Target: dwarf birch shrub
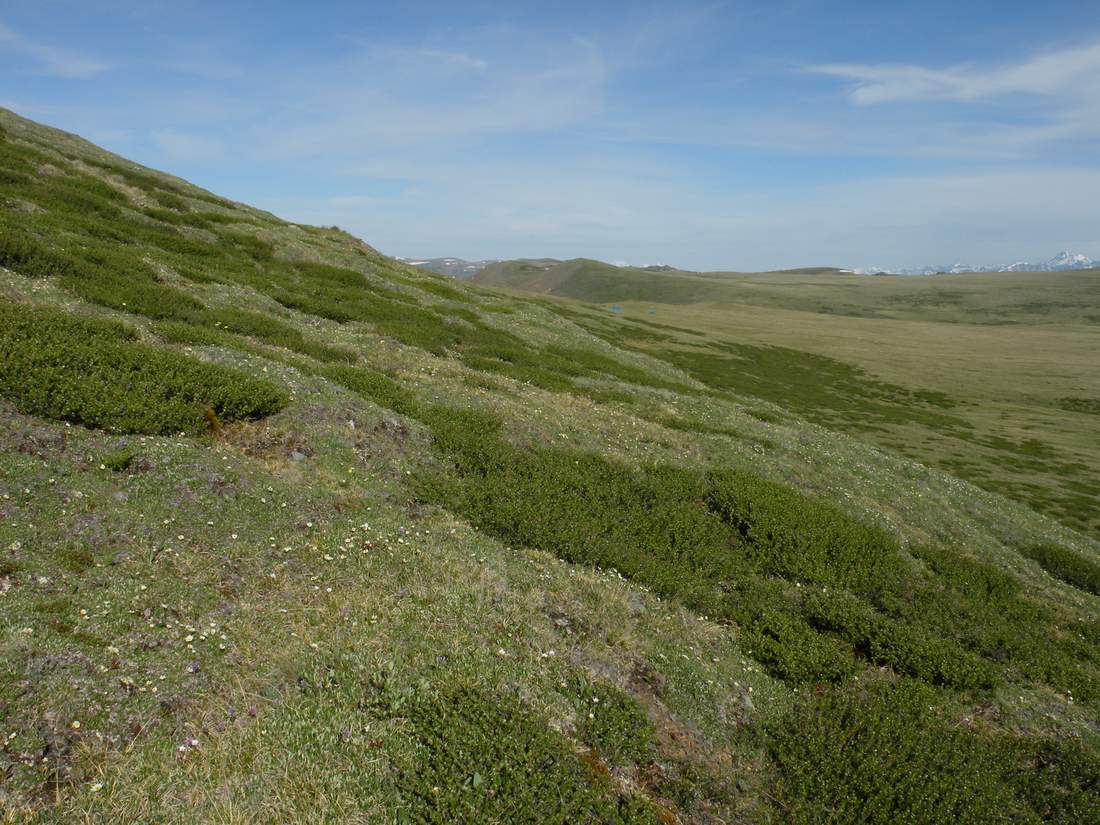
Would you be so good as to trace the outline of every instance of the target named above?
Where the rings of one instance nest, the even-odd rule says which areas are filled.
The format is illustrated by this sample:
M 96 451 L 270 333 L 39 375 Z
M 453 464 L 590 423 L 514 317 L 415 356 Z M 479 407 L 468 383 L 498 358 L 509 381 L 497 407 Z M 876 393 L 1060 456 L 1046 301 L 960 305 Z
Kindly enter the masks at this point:
M 139 343 L 133 330 L 119 323 L 77 317 L 58 311 L 19 305 L 0 306 L 0 393 L 25 413 L 68 421 L 110 431 L 159 434 L 203 431 L 209 411 L 224 421 L 267 416 L 287 404 L 285 395 L 269 383 L 219 365 L 205 363 L 177 353 Z

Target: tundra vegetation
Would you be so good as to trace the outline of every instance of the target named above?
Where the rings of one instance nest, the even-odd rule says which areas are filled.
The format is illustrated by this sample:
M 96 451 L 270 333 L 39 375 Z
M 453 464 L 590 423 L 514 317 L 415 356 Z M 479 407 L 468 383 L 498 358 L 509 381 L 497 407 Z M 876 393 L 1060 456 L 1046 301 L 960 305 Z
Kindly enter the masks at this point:
M 1100 553 L 1090 520 L 973 484 L 886 447 L 887 435 L 913 425 L 1049 467 L 1061 460 L 1038 434 L 1001 443 L 948 391 L 872 374 L 830 355 L 697 329 L 682 317 L 614 316 L 596 305 L 442 280 L 396 262 L 338 229 L 298 226 L 113 156 L 79 139 L 0 111 L 0 768 L 0 799 L 9 821 L 166 822 L 1066 822 L 1100 821 Z M 1050 408 L 1093 424 L 1080 391 Z M 1087 498 L 1096 467 L 1074 471 Z

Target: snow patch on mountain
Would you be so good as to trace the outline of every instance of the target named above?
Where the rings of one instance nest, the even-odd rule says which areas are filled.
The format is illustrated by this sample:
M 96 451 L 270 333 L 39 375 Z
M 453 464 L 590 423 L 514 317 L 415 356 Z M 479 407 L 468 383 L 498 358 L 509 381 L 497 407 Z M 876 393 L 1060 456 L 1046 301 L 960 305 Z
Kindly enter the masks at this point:
M 1041 262 L 1019 261 L 1005 265 L 984 266 L 958 262 L 948 265 L 940 265 L 911 268 L 897 268 L 893 269 L 874 266 L 852 269 L 855 274 L 876 275 L 885 274 L 919 276 L 941 274 L 960 274 L 980 272 L 1050 272 L 1096 268 L 1100 267 L 1100 262 L 1082 254 L 1063 251 L 1051 258 Z

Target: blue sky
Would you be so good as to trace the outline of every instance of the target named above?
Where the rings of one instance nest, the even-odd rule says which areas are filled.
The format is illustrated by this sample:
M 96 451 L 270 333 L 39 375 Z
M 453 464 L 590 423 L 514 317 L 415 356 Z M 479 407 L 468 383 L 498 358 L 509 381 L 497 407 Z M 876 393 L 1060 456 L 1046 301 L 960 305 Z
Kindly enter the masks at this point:
M 1100 258 L 1100 3 L 1088 0 L 890 3 L 811 0 L 700 3 L 527 3 L 217 2 L 6 0 L 0 5 L 0 106 L 80 134 L 114 151 L 293 220 L 344 227 L 391 255 L 464 257 L 577 256 L 698 268 L 759 269 L 817 264 L 898 266 L 954 262 L 994 263 L 1048 257 L 1064 247 Z

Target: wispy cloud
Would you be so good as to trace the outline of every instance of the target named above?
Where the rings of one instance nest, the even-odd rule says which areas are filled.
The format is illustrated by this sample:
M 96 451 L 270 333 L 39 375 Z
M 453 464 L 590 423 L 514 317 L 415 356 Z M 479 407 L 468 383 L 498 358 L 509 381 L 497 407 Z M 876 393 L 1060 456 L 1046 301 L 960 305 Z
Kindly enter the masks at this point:
M 971 101 L 983 98 L 1017 94 L 1060 95 L 1095 89 L 1100 85 L 1100 42 L 1089 45 L 1063 49 L 1036 56 L 1017 64 L 990 69 L 969 63 L 940 70 L 912 64 L 828 64 L 809 67 L 810 72 L 849 80 L 855 83 L 850 93 L 852 102 L 865 105 L 909 101 Z
M 281 80 L 282 98 L 275 102 L 257 130 L 256 145 L 266 157 L 303 157 L 343 151 L 366 156 L 398 147 L 453 144 L 458 140 L 486 139 L 503 134 L 528 134 L 559 129 L 597 116 L 603 109 L 607 70 L 599 47 L 577 37 L 549 48 L 545 43 L 532 43 L 527 50 L 501 48 L 496 36 L 481 43 L 483 51 L 442 51 L 428 47 L 360 47 L 356 51 Z M 489 57 L 472 57 L 479 52 Z
M 35 64 L 34 73 L 65 78 L 87 78 L 103 72 L 110 68 L 108 63 L 84 56 L 70 50 L 27 39 L 12 29 L 0 23 L 0 42 L 7 51 L 30 59 Z

